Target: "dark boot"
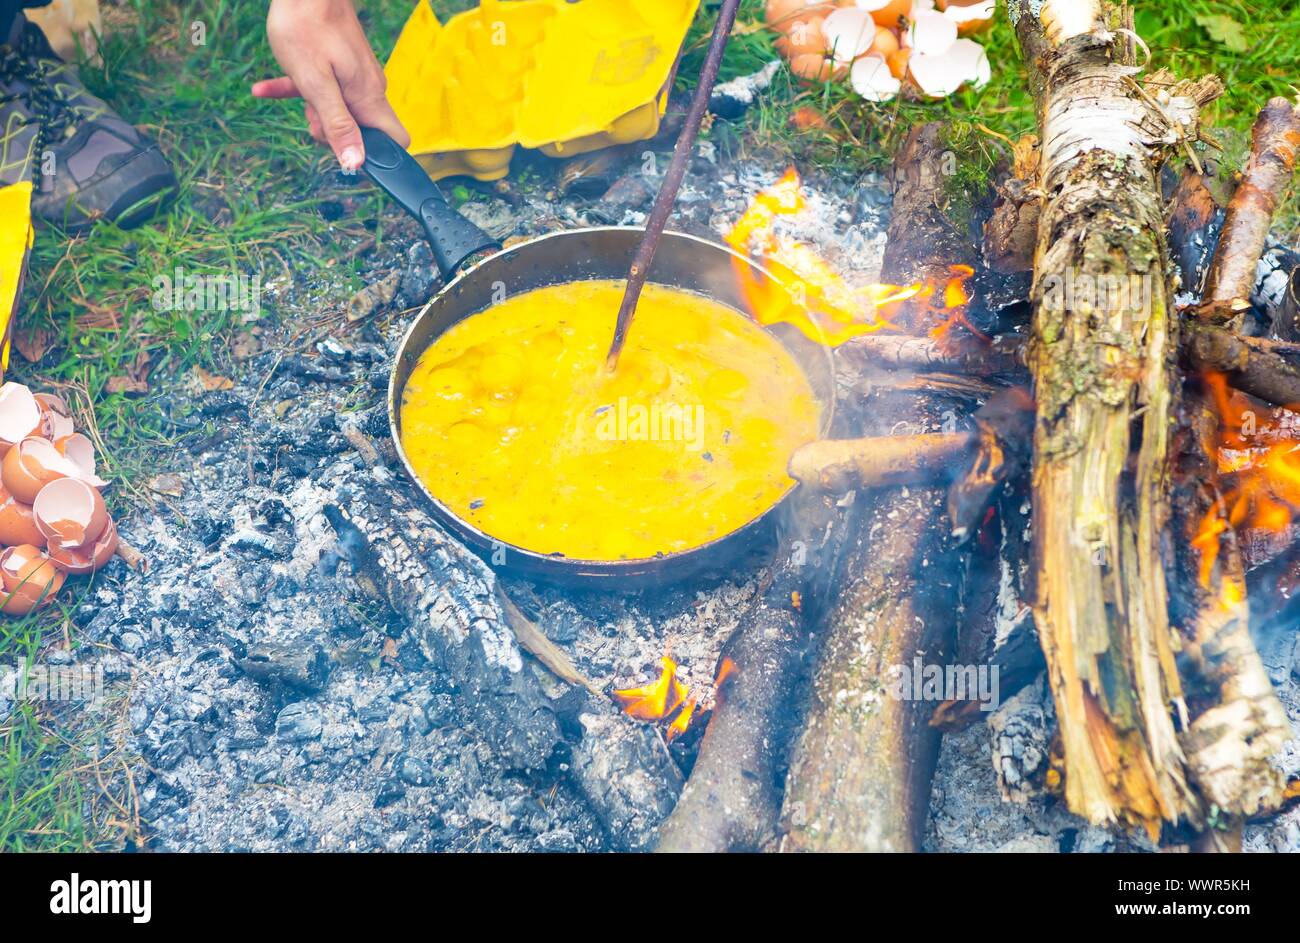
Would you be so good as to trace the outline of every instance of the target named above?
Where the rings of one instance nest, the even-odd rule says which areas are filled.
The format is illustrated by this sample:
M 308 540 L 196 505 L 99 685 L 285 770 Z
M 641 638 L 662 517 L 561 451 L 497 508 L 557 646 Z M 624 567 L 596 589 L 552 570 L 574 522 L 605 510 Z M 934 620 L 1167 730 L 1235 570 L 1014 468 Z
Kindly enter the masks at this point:
M 83 230 L 102 218 L 128 228 L 145 220 L 174 197 L 177 183 L 173 171 L 156 144 L 146 138 L 85 89 L 72 69 L 52 51 L 41 30 L 19 13 L 0 51 L 0 186 L 27 179 L 34 182 L 32 213 L 71 231 Z

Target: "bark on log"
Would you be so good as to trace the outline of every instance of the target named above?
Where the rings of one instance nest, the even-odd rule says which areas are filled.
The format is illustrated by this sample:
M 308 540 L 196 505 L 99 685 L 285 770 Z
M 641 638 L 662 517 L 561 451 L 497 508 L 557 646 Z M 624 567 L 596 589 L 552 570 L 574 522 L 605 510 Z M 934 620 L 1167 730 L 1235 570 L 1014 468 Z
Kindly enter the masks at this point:
M 1184 171 L 1170 199 L 1167 223 L 1170 260 L 1178 267 L 1181 290 L 1200 296 L 1210 261 L 1221 230 L 1224 213 L 1216 198 L 1207 176 L 1190 167 Z
M 1199 372 L 1212 371 L 1225 373 L 1231 386 L 1274 405 L 1292 407 L 1300 403 L 1300 344 L 1242 336 L 1225 329 L 1201 324 L 1188 324 L 1182 346 L 1183 357 L 1189 368 Z
M 788 473 L 804 486 L 828 493 L 842 493 L 858 487 L 869 489 L 946 480 L 958 471 L 976 439 L 970 432 L 818 440 L 801 447 L 791 457 Z
M 993 271 L 1004 274 L 1027 273 L 1032 271 L 1041 207 L 1040 193 L 1037 189 L 1039 151 L 1037 135 L 1025 135 L 1013 144 L 1013 166 L 1007 179 L 996 186 L 997 191 L 991 216 L 984 226 L 983 260 Z
M 1253 127 L 1251 153 L 1239 184 L 1228 206 L 1223 227 L 1211 266 L 1199 315 L 1209 323 L 1232 323 L 1250 304 L 1250 294 L 1255 282 L 1256 264 L 1264 249 L 1273 213 L 1292 176 L 1300 143 L 1300 109 L 1281 97 L 1268 101 Z
M 1207 82 L 1165 88 L 1164 105 L 1133 83 L 1133 67 L 1099 0 L 1010 0 L 1009 9 L 1037 100 L 1043 146 L 1039 178 L 1044 197 L 1035 267 L 1031 367 L 1038 406 L 1033 485 L 1035 576 L 1034 610 L 1057 707 L 1064 750 L 1066 799 L 1071 810 L 1096 823 L 1137 823 L 1155 833 L 1163 820 L 1201 822 L 1203 807 L 1190 784 L 1187 762 L 1169 707 L 1183 698 L 1175 664 L 1160 543 L 1168 518 L 1168 438 L 1174 392 L 1172 366 L 1178 337 L 1170 306 L 1163 238 L 1163 211 L 1154 170 L 1165 148 L 1196 134 L 1198 107 L 1217 93 L 1217 83 Z M 1096 291 L 1119 277 L 1142 286 L 1136 306 L 1131 292 Z
M 944 492 L 933 487 L 859 494 L 862 518 L 853 526 L 842 573 L 821 632 L 822 646 L 813 675 L 806 725 L 794 747 L 783 806 L 781 850 L 916 850 L 923 830 L 940 733 L 927 725 L 932 703 L 890 696 L 886 691 L 891 671 L 922 657 L 928 664 L 943 663 L 951 647 L 957 594 L 952 568 L 944 566 Z M 943 275 L 949 264 L 974 262 L 974 250 L 941 214 L 935 191 L 941 180 L 945 147 L 938 124 L 913 129 L 896 160 L 894 204 L 881 278 L 899 284 Z M 916 393 L 896 395 L 895 412 L 868 410 L 875 426 L 864 431 L 883 435 L 899 417 L 938 428 L 943 399 Z

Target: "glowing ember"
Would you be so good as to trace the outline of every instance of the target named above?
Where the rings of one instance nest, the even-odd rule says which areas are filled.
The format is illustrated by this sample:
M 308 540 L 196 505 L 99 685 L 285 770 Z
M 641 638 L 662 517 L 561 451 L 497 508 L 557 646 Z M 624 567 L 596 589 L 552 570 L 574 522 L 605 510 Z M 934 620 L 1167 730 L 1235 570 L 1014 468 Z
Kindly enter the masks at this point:
M 714 683 L 715 690 L 720 690 L 725 681 L 737 670 L 734 662 L 730 656 L 724 656 L 720 664 Z
M 901 285 L 879 283 L 858 287 L 849 286 L 812 248 L 776 232 L 777 217 L 794 215 L 808 208 L 797 172 L 791 167 L 776 183 L 760 192 L 724 238 L 738 252 L 756 255 L 784 281 L 790 290 L 760 281 L 749 267 L 737 261 L 736 270 L 749 311 L 761 324 L 790 323 L 816 342 L 835 347 L 855 336 L 885 329 L 905 330 L 897 321 L 905 302 L 916 302 L 910 306 L 911 322 L 906 328 L 942 339 L 957 323 L 984 339 L 966 318 L 964 309 L 971 299 L 965 283 L 974 273 L 968 265 L 952 265 L 945 280 Z

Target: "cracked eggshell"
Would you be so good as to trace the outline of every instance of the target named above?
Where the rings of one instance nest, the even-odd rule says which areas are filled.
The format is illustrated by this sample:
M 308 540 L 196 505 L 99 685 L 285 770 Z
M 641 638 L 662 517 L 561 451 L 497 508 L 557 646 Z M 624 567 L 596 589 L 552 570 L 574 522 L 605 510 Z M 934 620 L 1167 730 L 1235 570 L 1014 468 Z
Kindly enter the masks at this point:
M 804 53 L 792 57 L 789 63 L 791 71 L 799 78 L 808 81 L 817 82 L 842 78 L 848 71 L 848 66 L 837 63 L 820 53 Z
M 42 421 L 42 410 L 37 400 L 26 386 L 13 382 L 7 382 L 0 386 L 0 454 L 6 453 L 17 443 L 34 434 L 40 429 Z
M 75 433 L 75 427 L 66 403 L 63 399 L 55 394 L 39 393 L 33 395 L 41 412 L 40 435 L 53 441 Z
M 76 548 L 49 548 L 49 556 L 54 565 L 65 572 L 76 575 L 91 573 L 109 562 L 120 544 L 116 527 L 110 516 L 107 521 L 104 529 L 94 544 Z
M 995 0 L 938 0 L 938 9 L 956 24 L 960 35 L 966 35 L 977 32 L 991 25 L 996 5 Z
M 787 27 L 775 42 L 776 49 L 793 64 L 796 57 L 807 54 L 823 54 L 827 51 L 826 42 L 822 28 L 826 17 L 823 13 L 809 16 L 803 16 L 791 21 Z
M 867 11 L 851 7 L 836 10 L 826 17 L 822 24 L 822 30 L 826 45 L 836 62 L 847 64 L 865 54 L 871 47 L 877 31 L 877 24 Z
M 94 446 L 86 435 L 73 433 L 53 441 L 56 449 L 74 464 L 79 470 L 79 477 L 96 488 L 106 487 L 108 482 L 97 476 Z
M 908 48 L 901 48 L 886 58 L 891 73 L 896 79 L 903 80 L 907 74 L 908 65 L 912 50 Z
M 910 16 L 913 6 L 912 0 L 856 0 L 857 7 L 870 13 L 877 24 L 883 27 L 892 28 L 898 28 L 902 18 Z
M 938 12 L 921 10 L 916 12 L 907 33 L 909 46 L 917 53 L 929 56 L 940 56 L 947 52 L 957 40 L 957 23 Z
M 17 499 L 29 504 L 34 501 L 43 486 L 57 479 L 67 477 L 80 477 L 80 469 L 69 459 L 64 456 L 46 439 L 36 436 L 29 436 L 10 449 L 0 464 L 0 482 Z
M 817 0 L 768 0 L 765 12 L 765 22 L 768 27 L 781 32 L 785 32 L 792 21 L 803 13 L 815 10 L 826 12 L 833 8 L 831 4 Z
M 36 545 L 24 544 L 8 548 L 0 554 L 0 577 L 6 596 L 0 611 L 12 615 L 25 615 L 35 608 L 52 600 L 64 583 L 65 576 Z
M 894 31 L 882 28 L 877 30 L 871 46 L 864 55 L 877 56 L 886 59 L 900 48 L 899 37 Z
M 36 524 L 34 513 L 31 506 L 14 498 L 7 490 L 0 486 L 0 544 L 11 546 L 27 544 L 42 544 L 46 539 Z
M 984 48 L 970 39 L 959 39 L 942 55 L 924 54 L 915 49 L 908 62 L 910 77 L 924 93 L 932 97 L 944 97 L 955 92 L 968 82 L 978 87 L 988 82 L 991 76 L 991 69 Z
M 852 67 L 850 81 L 854 90 L 866 100 L 872 102 L 885 102 L 893 99 L 901 89 L 901 82 L 892 75 L 886 59 L 873 55 L 861 57 Z
M 83 480 L 69 477 L 56 480 L 43 487 L 31 507 L 37 527 L 51 551 L 84 548 L 99 538 L 107 527 L 108 515 L 104 501 L 98 490 Z

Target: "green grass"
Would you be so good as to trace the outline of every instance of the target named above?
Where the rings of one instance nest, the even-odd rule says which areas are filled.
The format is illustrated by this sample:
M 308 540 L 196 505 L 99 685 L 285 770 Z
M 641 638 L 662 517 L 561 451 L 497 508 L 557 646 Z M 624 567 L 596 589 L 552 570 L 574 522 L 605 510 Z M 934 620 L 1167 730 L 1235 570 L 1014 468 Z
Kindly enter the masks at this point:
M 974 37 L 986 47 L 993 70 L 992 80 L 981 89 L 968 88 L 942 101 L 905 101 L 874 105 L 861 101 L 845 80 L 811 84 L 798 82 L 783 72 L 770 94 L 744 120 L 751 140 L 779 156 L 848 173 L 887 167 L 898 144 L 915 123 L 932 120 L 948 121 L 952 138 L 963 143 L 966 156 L 985 169 L 1008 151 L 1004 141 L 1037 131 L 1034 110 L 1003 0 L 999 0 L 999 15 L 991 29 Z M 1169 3 L 1148 1 L 1134 4 L 1137 30 L 1153 53 L 1147 69 L 1167 68 L 1186 79 L 1213 72 L 1225 80 L 1226 94 L 1207 110 L 1206 121 L 1216 129 L 1232 129 L 1228 138 L 1242 140 L 1263 104 L 1276 94 L 1295 98 L 1300 81 L 1300 4 L 1223 2 L 1204 0 Z M 742 0 L 738 33 L 729 44 L 722 71 L 723 78 L 752 72 L 776 55 L 769 31 L 751 29 L 763 21 L 764 0 Z M 1240 27 L 1243 49 L 1233 49 L 1213 37 L 1201 21 L 1211 17 L 1226 18 Z M 683 72 L 698 71 L 711 24 L 702 18 L 693 28 Z M 789 121 L 793 112 L 804 105 L 819 110 L 830 125 L 826 131 L 796 132 Z M 1278 214 L 1278 227 L 1294 234 L 1300 219 L 1293 194 Z
M 83 422 L 93 419 L 106 446 L 105 472 L 127 485 L 115 490 L 114 510 L 120 514 L 143 496 L 139 485 L 175 445 L 167 413 L 180 376 L 196 363 L 222 373 L 237 369 L 228 342 L 244 326 L 233 313 L 156 312 L 150 304 L 154 277 L 181 267 L 191 273 L 260 274 L 265 282 L 291 279 L 308 302 L 336 303 L 363 280 L 360 265 L 348 251 L 363 234 L 380 239 L 396 211 L 372 192 L 356 189 L 356 214 L 327 227 L 316 209 L 323 182 L 332 177 L 332 159 L 308 139 L 298 104 L 254 101 L 246 91 L 253 80 L 278 73 L 264 38 L 265 0 L 203 0 L 180 7 L 157 0 L 129 0 L 109 15 L 102 66 L 83 70 L 88 84 L 161 142 L 182 180 L 177 205 L 154 222 L 129 233 L 105 225 L 74 241 L 43 225 L 38 232 L 19 331 L 47 331 L 55 344 L 36 365 L 13 361 L 11 376 L 40 388 L 59 387 L 81 406 Z M 883 168 L 912 123 L 936 119 L 949 121 L 952 139 L 983 168 L 1006 149 L 1003 141 L 1034 130 L 1034 119 L 1010 28 L 1002 19 L 983 38 L 995 73 L 989 85 L 937 102 L 862 103 L 844 82 L 807 86 L 780 74 L 771 93 L 742 120 L 739 130 L 748 151 L 833 174 Z M 131 819 L 88 773 L 82 743 L 103 739 L 105 727 L 24 707 L 0 729 L 0 849 L 114 847 L 135 838 Z M 1289 93 L 1300 72 L 1300 4 L 1152 0 L 1137 6 L 1137 26 L 1154 53 L 1151 67 L 1169 66 L 1185 77 L 1216 71 L 1229 88 L 1209 115 L 1217 125 L 1244 132 L 1267 97 Z M 725 78 L 753 71 L 774 56 L 770 35 L 761 28 L 763 0 L 746 0 L 722 70 Z M 35 619 L 0 622 L 0 663 L 11 663 L 65 637 L 66 614 L 55 610 Z M 373 46 L 386 56 L 410 8 L 410 0 L 361 2 Z M 687 89 L 703 55 L 716 5 L 706 4 L 691 31 L 678 82 Z M 1247 48 L 1236 52 L 1212 38 L 1197 18 L 1218 15 L 1240 23 Z M 109 392 L 109 380 L 148 359 L 150 392 L 142 397 Z M 802 105 L 821 110 L 830 125 L 826 132 L 794 133 L 790 115 Z M 440 16 L 472 5 L 466 0 L 434 0 Z M 205 23 L 207 45 L 190 44 L 190 23 Z M 1295 224 L 1294 201 L 1284 211 L 1287 226 Z M 273 328 L 281 314 L 268 312 L 264 324 Z M 361 221 L 379 218 L 377 230 L 364 229 Z

